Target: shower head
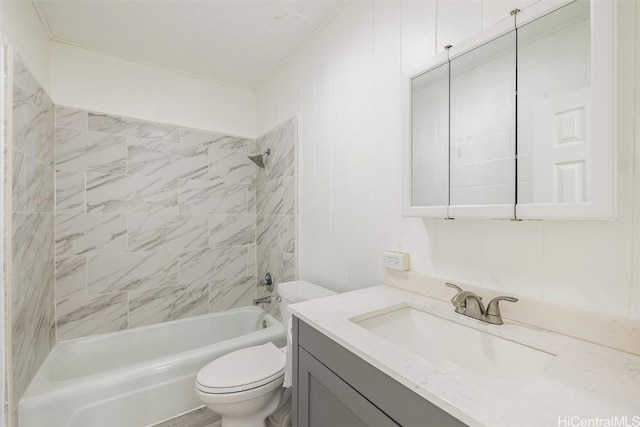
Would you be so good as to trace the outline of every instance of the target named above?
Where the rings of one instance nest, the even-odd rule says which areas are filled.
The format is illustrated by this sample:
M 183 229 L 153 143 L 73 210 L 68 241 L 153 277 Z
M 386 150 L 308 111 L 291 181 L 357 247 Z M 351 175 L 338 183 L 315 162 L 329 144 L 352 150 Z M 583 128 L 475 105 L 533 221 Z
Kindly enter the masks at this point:
M 257 166 L 264 169 L 265 168 L 264 161 L 264 156 L 269 156 L 271 152 L 268 148 L 263 154 L 249 155 L 248 158 L 254 162 Z

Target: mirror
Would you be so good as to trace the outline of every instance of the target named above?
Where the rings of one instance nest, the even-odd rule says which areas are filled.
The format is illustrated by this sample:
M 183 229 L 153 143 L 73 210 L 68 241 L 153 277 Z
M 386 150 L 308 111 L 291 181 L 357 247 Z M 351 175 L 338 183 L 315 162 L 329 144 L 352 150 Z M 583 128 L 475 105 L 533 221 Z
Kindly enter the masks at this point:
M 411 80 L 411 206 L 447 206 L 449 202 L 449 118 L 448 114 L 449 96 L 449 63 L 445 63 L 429 71 L 417 76 Z
M 520 27 L 518 31 L 518 189 L 517 204 L 558 203 L 583 203 L 591 201 L 591 97 L 590 8 L 588 2 L 577 1 Z
M 466 218 L 525 219 L 613 218 L 616 209 L 615 117 L 616 91 L 615 80 L 616 46 L 616 19 L 614 2 L 577 0 L 552 9 L 544 1 L 518 12 L 513 20 L 503 20 L 472 38 L 427 61 L 422 68 L 406 76 L 404 83 L 404 143 L 403 215 L 441 218 Z
M 450 100 L 450 205 L 515 205 L 515 113 L 516 91 L 516 34 L 515 30 L 463 54 L 451 60 Z

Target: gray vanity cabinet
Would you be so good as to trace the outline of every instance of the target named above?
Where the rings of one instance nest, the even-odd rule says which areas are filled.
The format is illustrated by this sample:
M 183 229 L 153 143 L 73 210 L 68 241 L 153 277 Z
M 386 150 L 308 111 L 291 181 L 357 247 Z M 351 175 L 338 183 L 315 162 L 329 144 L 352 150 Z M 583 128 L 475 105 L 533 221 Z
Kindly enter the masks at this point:
M 302 398 L 298 401 L 300 406 L 300 413 L 306 415 L 298 419 L 298 427 L 320 427 L 325 426 L 342 427 L 365 427 L 369 426 L 392 427 L 399 426 L 395 422 L 325 366 L 303 349 L 300 347 L 298 360 L 300 376 L 299 383 Z
M 293 317 L 293 427 L 385 427 L 389 426 L 424 427 L 463 427 L 463 423 L 442 410 L 302 321 Z

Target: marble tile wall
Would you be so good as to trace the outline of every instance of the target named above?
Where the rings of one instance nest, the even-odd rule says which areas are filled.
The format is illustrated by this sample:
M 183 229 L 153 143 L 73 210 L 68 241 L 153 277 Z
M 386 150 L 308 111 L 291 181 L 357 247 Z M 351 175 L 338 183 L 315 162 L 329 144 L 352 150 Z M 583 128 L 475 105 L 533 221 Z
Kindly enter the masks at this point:
M 265 169 L 260 169 L 257 175 L 256 186 L 257 274 L 257 279 L 263 278 L 266 272 L 271 272 L 276 284 L 287 281 L 296 280 L 298 276 L 296 239 L 297 201 L 297 120 L 292 118 L 256 139 L 256 150 L 262 153 L 269 148 L 272 154 L 265 159 Z M 272 303 L 264 308 L 275 316 L 280 318 L 278 303 Z M 259 297 L 268 294 L 263 286 L 258 286 Z
M 5 203 L 8 220 L 5 224 L 5 235 L 9 237 L 11 256 L 9 291 L 11 308 L 11 366 L 7 367 L 12 378 L 13 409 L 55 343 L 54 282 L 54 105 L 50 97 L 42 88 L 17 54 L 12 53 L 13 60 L 11 96 L 11 133 L 7 146 L 6 182 L 10 182 Z
M 55 148 L 55 289 L 57 337 L 61 340 L 137 327 L 251 304 L 256 295 L 256 181 L 258 168 L 246 157 L 255 144 L 253 140 L 61 107 L 56 109 Z

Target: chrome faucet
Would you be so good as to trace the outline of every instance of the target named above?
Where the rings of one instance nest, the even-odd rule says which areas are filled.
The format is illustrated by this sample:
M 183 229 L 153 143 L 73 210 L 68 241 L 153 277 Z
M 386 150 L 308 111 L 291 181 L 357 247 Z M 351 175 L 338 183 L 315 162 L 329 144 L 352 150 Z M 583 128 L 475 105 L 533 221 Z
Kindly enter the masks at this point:
M 254 306 L 258 306 L 259 304 L 268 303 L 268 304 L 271 303 L 272 299 L 272 297 L 270 296 L 266 296 L 264 297 L 258 298 L 253 300 L 253 304 Z
M 482 302 L 482 298 L 474 293 L 469 291 L 463 291 L 459 286 L 448 282 L 444 284 L 457 290 L 457 294 L 452 297 L 451 301 L 455 308 L 455 312 L 476 319 L 492 324 L 498 325 L 503 324 L 499 305 L 499 301 L 505 300 L 511 302 L 518 302 L 517 298 L 505 296 L 498 296 L 490 301 L 486 309 Z

